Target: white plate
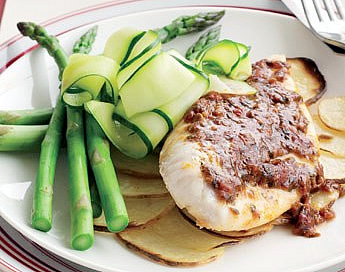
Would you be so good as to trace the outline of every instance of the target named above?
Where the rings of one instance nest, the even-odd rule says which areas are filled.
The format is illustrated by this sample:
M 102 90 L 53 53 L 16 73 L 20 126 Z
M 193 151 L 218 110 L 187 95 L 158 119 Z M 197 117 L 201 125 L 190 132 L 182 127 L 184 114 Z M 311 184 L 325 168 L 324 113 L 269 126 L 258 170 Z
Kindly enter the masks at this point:
M 86 252 L 78 252 L 69 248 L 69 218 L 67 192 L 67 173 L 65 151 L 61 154 L 57 171 L 54 196 L 53 227 L 49 233 L 38 232 L 30 227 L 30 214 L 32 199 L 32 183 L 35 179 L 38 159 L 38 153 L 4 153 L 0 154 L 0 214 L 13 226 L 22 233 L 40 245 L 65 258 L 88 267 L 104 271 L 133 271 L 150 272 L 154 270 L 165 271 L 176 271 L 181 269 L 162 266 L 137 255 L 123 246 L 110 235 L 97 234 L 94 246 Z M 345 260 L 345 198 L 335 203 L 336 219 L 320 227 L 321 237 L 312 239 L 294 236 L 290 229 L 278 227 L 266 235 L 226 249 L 225 255 L 218 260 L 207 265 L 188 269 L 192 271 L 245 271 L 285 272 L 316 271 Z M 345 94 L 345 58 L 334 55 L 329 49 L 315 38 L 292 17 L 258 11 L 227 8 L 226 16 L 222 20 L 222 37 L 232 39 L 252 46 L 251 57 L 253 61 L 277 53 L 283 53 L 289 56 L 304 56 L 314 59 L 325 76 L 328 84 L 328 96 Z M 0 77 L 0 109 L 28 108 L 50 106 L 57 96 L 58 91 L 57 70 L 54 63 L 44 51 L 40 49 L 25 55 L 8 68 Z M 146 29 L 162 26 L 179 15 L 214 9 L 215 8 L 180 8 L 149 11 L 119 17 L 100 22 L 99 33 L 92 53 L 96 54 L 101 53 L 106 39 L 113 31 L 123 26 L 131 26 Z M 62 35 L 60 39 L 65 48 L 70 50 L 73 43 L 88 27 L 83 27 Z M 183 52 L 197 38 L 198 34 L 181 38 L 166 45 L 166 48 L 176 48 Z

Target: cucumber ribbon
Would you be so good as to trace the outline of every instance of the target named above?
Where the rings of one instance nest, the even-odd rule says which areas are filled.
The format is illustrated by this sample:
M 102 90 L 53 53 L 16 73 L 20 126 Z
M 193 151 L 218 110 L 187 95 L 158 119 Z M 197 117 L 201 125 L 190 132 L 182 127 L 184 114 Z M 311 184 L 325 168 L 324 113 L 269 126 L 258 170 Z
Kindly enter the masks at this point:
M 188 108 L 198 99 L 209 90 L 210 82 L 209 74 L 223 75 L 236 80 L 245 80 L 251 73 L 251 67 L 249 59 L 249 48 L 245 45 L 228 40 L 224 40 L 217 43 L 201 52 L 194 63 L 187 60 L 174 50 L 165 52 L 161 50 L 161 43 L 156 32 L 152 31 L 143 31 L 131 28 L 124 28 L 114 33 L 107 41 L 102 56 L 88 56 L 80 54 L 75 54 L 71 56 L 69 64 L 64 72 L 62 82 L 63 101 L 69 105 L 78 107 L 83 105 L 88 112 L 92 114 L 102 128 L 109 139 L 120 151 L 131 157 L 142 158 L 152 151 L 183 117 Z M 104 97 L 104 91 L 111 100 L 106 102 L 99 101 Z M 75 93 L 77 88 L 83 91 Z

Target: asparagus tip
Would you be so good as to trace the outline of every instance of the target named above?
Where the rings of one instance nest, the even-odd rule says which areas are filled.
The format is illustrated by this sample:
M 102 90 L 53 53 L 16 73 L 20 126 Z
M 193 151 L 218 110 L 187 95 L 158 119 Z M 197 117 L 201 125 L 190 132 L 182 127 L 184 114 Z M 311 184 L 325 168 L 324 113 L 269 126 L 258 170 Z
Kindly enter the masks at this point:
M 17 25 L 18 30 L 22 33 L 24 31 L 25 27 L 25 23 L 23 22 L 18 22 Z
M 18 22 L 17 25 L 17 27 L 21 34 L 25 36 L 30 36 L 32 34 L 34 30 L 33 23 L 27 22 Z

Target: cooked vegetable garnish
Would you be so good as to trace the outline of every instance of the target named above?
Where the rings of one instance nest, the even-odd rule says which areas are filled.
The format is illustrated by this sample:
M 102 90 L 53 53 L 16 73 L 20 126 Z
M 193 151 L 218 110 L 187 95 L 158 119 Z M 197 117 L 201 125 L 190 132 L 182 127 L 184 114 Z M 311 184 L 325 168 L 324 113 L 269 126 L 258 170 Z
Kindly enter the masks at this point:
M 175 37 L 184 35 L 195 32 L 201 31 L 210 26 L 218 22 L 225 14 L 225 10 L 221 11 L 202 13 L 190 16 L 181 16 L 176 19 L 170 24 L 161 28 L 156 30 L 160 39 L 162 43 L 165 43 L 175 38 Z
M 147 223 L 158 219 L 168 212 L 171 209 L 175 206 L 174 202 L 170 196 L 166 194 L 166 196 L 150 198 L 125 198 L 125 201 L 128 212 L 129 219 L 129 223 L 128 227 L 135 227 L 143 225 Z M 106 217 L 102 216 L 94 220 L 95 230 L 109 232 L 106 222 L 105 218 Z
M 248 230 L 234 231 L 222 231 L 206 230 L 212 233 L 215 233 L 222 236 L 234 238 L 244 238 L 251 237 L 264 234 L 264 233 L 269 232 L 273 227 L 273 225 L 270 221 L 269 223 L 261 225 L 257 227 L 252 228 Z M 186 209 L 181 210 L 181 211 L 184 217 L 196 226 L 195 219 L 188 213 Z
M 128 247 L 133 249 L 147 257 L 155 261 L 176 266 L 190 266 L 197 265 L 209 262 L 222 255 L 224 251 L 223 245 L 239 243 L 239 240 L 231 238 L 222 237 L 203 231 L 186 221 L 180 213 L 177 208 L 174 208 L 165 215 L 159 219 L 144 225 L 145 226 L 134 228 L 129 228 L 117 235 Z
M 122 65 L 124 61 L 127 57 L 129 55 L 128 50 L 129 48 L 133 48 L 136 43 L 140 40 L 145 33 L 146 32 L 138 29 L 125 27 L 113 33 L 108 39 L 105 46 L 104 50 L 103 55 L 113 59 L 119 64 Z
M 67 128 L 66 133 L 69 176 L 69 192 L 71 207 L 71 242 L 72 248 L 79 250 L 85 250 L 91 247 L 94 239 L 93 223 L 93 214 L 89 187 L 88 183 L 87 164 L 86 154 L 85 150 L 84 129 L 83 114 L 82 109 L 76 109 L 67 107 Z
M 115 107 L 113 104 L 94 101 L 86 102 L 85 107 L 94 117 L 100 125 L 112 143 L 125 154 L 134 158 L 140 158 L 144 157 L 154 149 L 164 137 L 177 123 L 182 117 L 186 110 L 207 90 L 209 83 L 207 76 L 196 68 L 181 56 L 175 53 L 163 52 L 151 59 L 139 68 L 122 87 L 120 90 L 120 95 L 121 99 Z
M 80 39 L 76 41 L 73 47 L 73 53 L 79 53 L 88 54 L 92 50 L 92 46 L 95 40 L 97 34 L 98 28 L 98 27 L 99 26 L 95 25 L 80 37 Z
M 128 225 L 128 217 L 125 204 L 121 194 L 113 164 L 110 155 L 110 151 L 109 142 L 106 140 L 105 135 L 99 125 L 89 113 L 86 113 L 86 126 L 87 146 L 87 150 L 91 166 L 94 173 L 96 182 L 100 195 L 102 206 L 104 211 L 108 229 L 112 232 L 117 232 L 122 230 Z
M 91 202 L 91 198 L 88 179 L 87 169 L 86 146 L 85 142 L 84 115 L 83 109 L 77 109 L 67 104 L 67 129 L 66 133 L 69 174 L 69 183 L 70 201 L 72 205 L 71 210 L 71 242 L 72 248 L 79 250 L 85 250 L 91 247 L 94 241 L 93 220 L 94 215 Z M 69 59 L 82 59 L 84 55 L 76 53 L 85 53 L 90 51 L 93 43 L 94 42 L 97 29 L 93 28 L 89 30 L 90 34 L 86 33 L 76 42 L 73 48 L 74 55 Z M 77 94 L 83 91 L 78 88 L 84 87 L 82 84 L 88 83 L 85 77 L 79 87 L 77 83 L 74 89 Z M 62 79 L 62 99 L 64 99 L 65 92 L 64 85 L 64 79 Z M 64 69 L 63 78 L 65 78 L 66 70 L 69 66 Z M 86 44 L 90 47 L 82 46 Z M 97 85 L 97 81 L 93 81 Z M 90 85 L 93 87 L 96 85 Z
M 121 67 L 117 77 L 118 85 L 120 89 L 142 65 L 148 61 L 161 50 L 161 43 L 158 38 L 158 34 L 151 30 L 145 33 L 135 44 L 130 44 L 134 46 L 128 48 L 127 53 L 125 57 L 121 62 Z
M 145 134 L 140 132 L 142 131 L 132 124 L 126 121 L 126 119 L 120 118 L 120 115 L 116 115 L 118 120 L 112 118 L 115 114 L 115 108 L 114 104 L 96 101 L 94 100 L 88 102 L 84 105 L 86 110 L 87 111 L 92 114 L 96 121 L 97 121 L 108 138 L 119 150 L 125 154 L 134 158 L 142 158 L 152 151 L 152 145 L 150 141 Z M 165 124 L 163 120 L 161 124 Z M 136 132 L 142 133 L 140 135 Z M 144 125 L 149 125 L 149 123 L 145 124 Z
M 46 133 L 48 126 L 46 125 L 0 125 L 0 151 L 14 151 L 29 150 L 33 150 L 39 148 L 40 144 Z
M 249 49 L 246 45 L 229 40 L 222 40 L 208 47 L 200 53 L 196 62 L 201 69 L 206 73 L 220 75 L 224 75 L 233 79 L 238 80 L 244 80 L 248 78 L 251 74 L 252 70 L 251 64 L 249 58 Z
M 313 122 L 316 132 L 318 136 L 320 149 L 330 152 L 335 155 L 341 157 L 345 158 L 345 132 L 338 131 L 330 128 L 325 125 L 322 121 L 318 115 L 313 115 L 312 118 L 313 118 Z
M 124 174 L 118 174 L 118 178 L 122 194 L 126 197 L 133 197 L 138 198 L 149 197 L 153 198 L 168 195 L 168 192 L 162 179 L 160 178 L 152 179 L 154 178 L 146 179 Z
M 103 84 L 106 84 L 107 91 L 116 103 L 118 96 L 116 76 L 119 67 L 117 63 L 111 59 L 103 56 L 90 56 L 83 54 L 73 54 L 69 59 L 69 63 L 63 73 L 62 80 L 62 98 L 65 103 L 71 106 L 80 107 L 86 102 L 97 98 L 102 88 Z
M 300 58 L 288 58 L 287 62 L 290 66 L 290 74 L 294 81 L 299 92 L 305 101 L 306 105 L 310 105 L 318 101 L 326 91 L 326 82 L 323 76 L 314 61 L 308 58 L 298 57 Z
M 44 231 L 48 231 L 51 229 L 52 219 L 52 213 L 53 187 L 56 165 L 61 143 L 63 132 L 63 126 L 65 122 L 65 109 L 60 98 L 57 103 L 50 121 L 48 129 L 42 142 L 38 170 L 35 184 L 35 188 L 33 200 L 32 223 L 34 228 Z M 56 38 L 48 34 L 45 29 L 38 25 L 28 22 L 29 23 L 21 22 L 16 25 L 23 36 L 27 36 L 36 41 L 43 47 L 47 49 L 48 53 L 53 57 L 60 71 L 60 78 L 62 77 L 62 73 L 68 61 L 66 54 Z
M 345 132 L 345 96 L 340 96 L 342 97 L 337 97 L 329 98 L 321 100 L 318 107 L 320 119 L 329 127 L 333 129 Z
M 95 184 L 95 179 L 91 168 L 89 164 L 88 167 L 88 173 L 89 179 L 88 177 L 89 183 L 90 193 L 92 209 L 93 211 L 93 217 L 96 218 L 100 217 L 102 213 L 102 207 L 100 198 L 96 183 Z
M 132 117 L 134 114 L 151 110 L 167 103 L 176 98 L 190 86 L 195 79 L 193 72 L 179 63 L 175 58 L 164 52 L 163 52 L 153 58 L 143 66 L 136 71 L 131 77 L 122 87 L 119 92 L 125 112 L 128 117 Z
M 311 195 L 311 199 L 310 203 L 313 208 L 319 211 L 320 210 L 324 208 L 328 208 L 338 199 L 339 195 L 339 191 L 335 189 L 332 188 L 328 191 L 319 191 Z
M 320 150 L 320 163 L 322 164 L 325 178 L 328 179 L 345 179 L 345 158 L 340 157 L 336 156 L 329 152 Z
M 217 43 L 219 39 L 220 35 L 221 27 L 220 25 L 211 29 L 202 35 L 200 37 L 197 42 L 190 47 L 189 48 L 186 53 L 186 58 L 189 60 L 193 61 L 197 59 L 201 53 L 209 47 Z
M 209 91 L 213 91 L 215 90 L 218 92 L 223 93 L 227 93 L 237 95 L 251 95 L 256 94 L 257 90 L 244 81 L 233 80 L 226 77 L 225 76 L 209 75 L 210 82 Z
M 0 124 L 11 125 L 41 125 L 48 124 L 53 112 L 53 108 L 44 108 L 44 109 L 22 110 L 18 110 L 0 111 Z
M 154 152 L 145 157 L 145 159 L 134 159 L 125 155 L 117 149 L 113 148 L 111 155 L 113 159 L 113 162 L 118 172 L 140 178 L 151 179 L 160 179 L 161 177 L 159 171 L 158 163 L 159 159 L 159 154 Z

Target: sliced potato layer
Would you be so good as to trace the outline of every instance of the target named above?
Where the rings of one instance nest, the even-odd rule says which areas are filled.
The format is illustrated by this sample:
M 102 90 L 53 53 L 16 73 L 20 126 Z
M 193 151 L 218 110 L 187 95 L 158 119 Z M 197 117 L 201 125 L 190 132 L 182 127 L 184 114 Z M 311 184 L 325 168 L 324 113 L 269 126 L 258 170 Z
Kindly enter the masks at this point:
M 119 172 L 118 177 L 119 183 L 123 196 L 127 197 L 134 197 L 138 198 L 147 197 L 160 197 L 169 194 L 162 179 L 146 179 L 133 176 L 120 173 Z
M 339 195 L 339 194 L 338 190 L 332 190 L 328 192 L 324 191 L 319 191 L 311 195 L 311 206 L 315 209 L 319 211 L 324 208 L 328 208 L 332 206 L 334 202 L 338 199 Z
M 142 159 L 134 159 L 127 156 L 123 154 L 114 147 L 112 150 L 112 159 L 114 164 L 116 168 L 119 173 L 127 174 L 142 178 L 161 178 L 159 171 L 159 155 L 156 153 L 152 153 Z
M 223 254 L 224 250 L 221 245 L 237 243 L 236 239 L 217 236 L 201 230 L 191 224 L 185 220 L 177 208 L 173 208 L 165 215 L 158 220 L 137 228 L 129 228 L 116 235 L 129 247 L 149 258 L 155 261 L 174 266 L 189 266 L 198 265 L 212 261 Z
M 241 238 L 250 237 L 263 234 L 271 230 L 273 226 L 273 224 L 269 223 L 256 227 L 252 228 L 253 229 L 238 231 L 219 231 L 204 229 L 212 233 L 216 233 L 217 235 L 221 235 L 226 237 L 237 238 Z M 189 212 L 185 209 L 181 210 L 181 211 L 186 219 L 194 225 L 196 226 L 195 219 L 192 215 L 188 213 Z
M 156 220 L 162 216 L 172 208 L 175 206 L 174 202 L 170 196 L 165 196 L 158 198 L 125 198 L 125 201 L 129 218 L 129 227 L 139 226 L 151 221 Z M 97 231 L 108 231 L 106 227 L 106 222 L 103 213 L 102 216 L 94 219 L 94 226 Z
M 345 131 L 345 96 L 341 96 L 343 97 L 334 97 L 321 100 L 318 107 L 320 119 L 324 122 L 327 126 L 336 130 Z
M 314 103 L 320 99 L 326 90 L 326 82 L 323 76 L 319 71 L 317 66 L 313 60 L 306 58 L 288 58 L 287 62 L 290 66 L 290 74 L 293 79 L 294 80 L 298 90 L 304 100 L 306 105 L 310 105 Z
M 337 156 L 345 158 L 345 132 L 341 132 L 330 128 L 325 125 L 320 119 L 318 115 L 313 115 L 313 121 L 316 132 L 318 136 L 319 140 L 320 149 L 331 152 L 333 154 Z
M 235 238 L 247 238 L 256 236 L 264 234 L 268 232 L 273 229 L 273 224 L 269 223 L 247 230 L 239 231 L 211 231 L 223 236 Z
M 323 167 L 325 179 L 345 179 L 345 158 L 341 158 L 336 156 L 331 153 L 324 151 L 320 150 L 320 156 L 319 160 Z

